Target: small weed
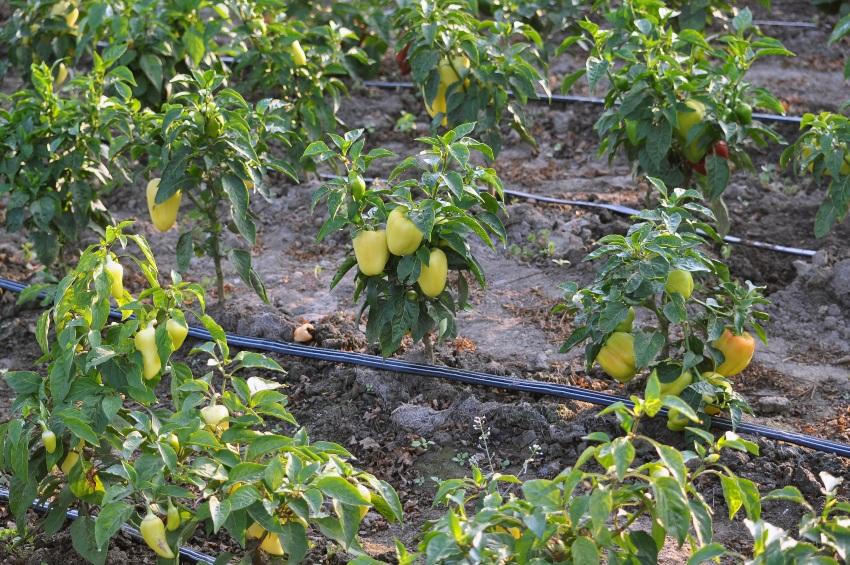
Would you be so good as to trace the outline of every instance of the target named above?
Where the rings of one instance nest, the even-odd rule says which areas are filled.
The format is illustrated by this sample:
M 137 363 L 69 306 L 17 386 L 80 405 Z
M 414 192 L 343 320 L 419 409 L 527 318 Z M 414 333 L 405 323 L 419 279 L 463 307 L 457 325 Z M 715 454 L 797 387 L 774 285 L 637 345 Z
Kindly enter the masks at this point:
M 435 445 L 434 441 L 419 437 L 421 438 L 412 439 L 410 446 L 415 449 L 420 449 L 426 451 Z
M 458 452 L 451 460 L 461 466 L 465 467 L 469 465 L 471 454 L 467 452 Z
M 551 231 L 544 229 L 536 232 L 530 233 L 526 236 L 526 241 L 522 246 L 515 244 L 509 245 L 509 253 L 518 258 L 525 261 L 532 261 L 536 259 L 544 259 L 551 258 L 556 253 L 556 245 L 550 240 Z
M 395 131 L 401 132 L 405 132 L 414 131 L 416 128 L 416 119 L 414 115 L 406 111 L 402 111 L 401 115 L 396 121 L 394 128 Z

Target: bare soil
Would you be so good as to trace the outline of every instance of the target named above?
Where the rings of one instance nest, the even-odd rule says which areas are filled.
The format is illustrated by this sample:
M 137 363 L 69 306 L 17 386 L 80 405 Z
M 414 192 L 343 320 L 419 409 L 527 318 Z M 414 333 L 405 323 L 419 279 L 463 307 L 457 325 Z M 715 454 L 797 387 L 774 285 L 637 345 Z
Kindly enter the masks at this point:
M 350 366 L 277 357 L 288 372 L 284 377 L 294 414 L 315 438 L 346 444 L 365 468 L 396 486 L 407 511 L 405 526 L 391 526 L 378 518 L 368 518 L 361 533 L 372 556 L 390 558 L 394 537 L 414 548 L 422 524 L 438 514 L 431 505 L 436 479 L 462 476 L 472 463 L 517 473 L 535 445 L 537 454 L 528 476 L 551 477 L 570 465 L 586 446 L 583 436 L 592 431 L 617 432 L 614 421 L 596 416 L 599 408 L 582 403 L 473 387 Z M 850 222 L 846 222 L 822 240 L 814 239 L 812 226 L 823 188 L 774 168 L 779 151 L 774 148 L 755 158 L 762 175 L 737 170 L 727 193 L 735 236 L 818 250 L 811 260 L 741 246 L 733 248 L 730 260 L 733 276 L 765 286 L 772 302 L 769 344 L 758 347 L 754 363 L 735 380 L 756 410 L 755 422 L 850 443 Z M 632 392 L 595 369 L 585 373 L 579 353 L 560 354 L 559 347 L 571 329 L 570 321 L 549 312 L 560 299 L 559 285 L 567 280 L 588 283 L 595 269 L 581 260 L 603 234 L 625 232 L 628 219 L 606 212 L 511 199 L 506 220 L 510 241 L 524 253 L 477 249 L 488 278 L 488 289 L 473 293 L 474 309 L 459 316 L 460 337 L 437 347 L 438 364 L 568 384 L 624 395 Z M 325 213 L 310 214 L 310 196 L 319 183 L 309 179 L 298 185 L 277 181 L 271 202 L 257 204 L 260 234 L 252 255 L 269 291 L 271 305 L 263 305 L 229 268 L 226 272 L 229 293 L 226 304 L 210 311 L 230 332 L 290 342 L 293 328 L 306 321 L 316 326 L 316 346 L 369 352 L 351 297 L 351 276 L 331 292 L 328 285 L 350 242 L 341 233 L 317 244 L 314 238 Z M 530 110 L 540 149 L 536 152 L 507 131 L 503 150 L 495 165 L 507 186 L 536 194 L 642 206 L 644 194 L 623 162 L 606 163 L 595 156 L 597 141 L 592 129 L 598 106 L 536 106 Z M 801 57 L 757 67 L 752 79 L 779 93 L 795 113 L 831 108 L 850 94 L 836 66 L 847 46 L 824 48 L 834 17 L 818 16 L 818 29 L 801 32 L 770 27 Z M 356 88 L 342 104 L 346 126 L 367 128 L 369 146 L 385 146 L 403 157 L 419 150 L 412 138 L 428 131 L 421 102 L 413 92 L 389 92 Z M 758 482 L 764 491 L 793 483 L 815 500 L 820 495 L 816 475 L 822 471 L 850 478 L 849 461 L 776 442 L 758 439 L 762 457 L 728 454 L 725 461 L 737 472 Z M 16 295 L 0 294 L 0 370 L 32 369 L 39 354 L 33 335 L 38 309 L 15 305 Z M 173 268 L 177 229 L 161 235 L 148 222 L 144 199 L 144 179 L 137 179 L 136 186 L 109 199 L 106 206 L 120 218 L 138 218 L 136 229 L 150 240 L 163 273 Z M 26 281 L 36 267 L 22 254 L 20 234 L 0 235 L 0 276 Z M 750 540 L 740 521 L 727 522 L 718 485 L 707 484 L 705 496 L 716 504 L 717 540 L 744 552 Z M 69 543 L 61 538 L 41 542 L 28 554 L 7 554 L 7 563 L 72 563 Z M 804 2 L 775 2 L 771 20 L 812 17 Z M 765 517 L 779 526 L 793 528 L 799 516 L 774 503 L 765 509 Z M 213 287 L 210 261 L 195 259 L 187 277 Z M 686 446 L 659 421 L 647 423 L 645 432 L 681 448 Z M 317 538 L 310 562 L 345 562 Z M 393 126 L 404 110 L 417 116 L 416 132 L 397 132 Z M 128 553 L 114 562 L 144 563 L 128 539 L 116 543 L 116 550 Z M 0 380 L 0 420 L 9 420 L 12 393 Z M 197 548 L 214 553 L 231 545 L 225 540 L 210 542 L 197 537 Z M 490 432 L 488 461 L 475 422 L 480 417 Z M 664 551 L 664 563 L 682 563 L 684 553 L 672 546 Z M 422 351 L 408 343 L 398 356 L 419 361 Z M 552 255 L 528 243 L 530 237 L 554 244 Z M 569 68 L 569 59 L 554 64 L 556 74 Z M 787 140 L 796 136 L 795 127 L 781 126 Z M 390 170 L 390 162 L 374 171 L 379 175 Z M 395 72 L 388 58 L 386 74 Z

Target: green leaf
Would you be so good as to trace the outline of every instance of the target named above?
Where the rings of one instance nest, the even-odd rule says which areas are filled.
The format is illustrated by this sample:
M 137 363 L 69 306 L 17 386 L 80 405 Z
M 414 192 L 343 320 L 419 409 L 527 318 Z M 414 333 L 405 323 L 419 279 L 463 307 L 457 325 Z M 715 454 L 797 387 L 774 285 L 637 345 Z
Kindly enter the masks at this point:
M 124 502 L 116 501 L 104 505 L 100 510 L 96 519 L 95 524 L 94 532 L 96 544 L 99 549 L 104 550 L 108 547 L 108 542 L 120 529 L 123 524 L 128 520 L 134 511 L 134 507 Z
M 187 52 L 196 66 L 200 64 L 205 54 L 205 47 L 203 37 L 198 34 L 194 29 L 188 29 L 183 36 L 183 42 Z
M 142 70 L 155 89 L 159 92 L 162 92 L 163 72 L 163 67 L 162 62 L 159 57 L 151 53 L 146 53 L 140 57 L 139 62 Z
M 595 543 L 591 539 L 579 536 L 575 539 L 571 547 L 571 552 L 572 562 L 578 564 L 585 564 L 589 565 L 600 562 L 600 558 L 598 550 Z
M 661 332 L 657 331 L 650 333 L 639 331 L 634 334 L 634 346 L 636 367 L 639 369 L 645 368 L 651 364 L 661 351 L 665 343 L 665 337 Z
M 688 560 L 687 565 L 698 565 L 706 562 L 713 561 L 717 558 L 721 557 L 727 553 L 723 545 L 715 542 L 706 545 L 697 550 Z
M 214 495 L 210 497 L 208 502 L 210 514 L 213 522 L 213 532 L 217 533 L 227 520 L 231 510 L 229 500 L 221 501 Z
M 54 416 L 61 420 L 65 426 L 69 428 L 74 435 L 79 438 L 84 440 L 92 445 L 99 445 L 100 439 L 91 427 L 87 421 L 82 418 L 82 414 L 79 410 L 67 408 L 54 413 Z
M 81 516 L 71 523 L 70 530 L 73 547 L 79 555 L 84 556 L 88 561 L 94 565 L 102 565 L 106 562 L 107 552 L 107 548 L 101 549 L 97 546 L 95 539 L 95 519 L 89 516 Z
M 234 265 L 240 277 L 265 303 L 269 303 L 269 300 L 266 289 L 258 273 L 251 267 L 251 256 L 249 252 L 239 249 L 231 249 L 228 254 L 230 260 Z
M 364 498 L 357 488 L 342 477 L 334 476 L 324 476 L 316 482 L 316 486 L 326 495 L 345 504 L 355 506 L 370 505 L 369 499 Z

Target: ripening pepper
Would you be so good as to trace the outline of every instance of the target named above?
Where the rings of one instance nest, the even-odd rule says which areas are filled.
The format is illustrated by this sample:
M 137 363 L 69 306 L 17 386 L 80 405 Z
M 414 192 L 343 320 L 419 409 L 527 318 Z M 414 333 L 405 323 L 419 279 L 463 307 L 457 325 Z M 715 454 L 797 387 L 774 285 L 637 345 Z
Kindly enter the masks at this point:
M 147 514 L 140 524 L 139 530 L 148 547 L 154 551 L 157 555 L 166 559 L 174 559 L 174 554 L 168 544 L 166 537 L 165 525 L 161 519 L 152 512 L 149 507 Z
M 393 255 L 402 256 L 408 255 L 415 252 L 418 248 L 423 238 L 423 234 L 415 224 L 408 217 L 406 208 L 400 206 L 393 209 L 388 216 L 386 233 L 388 249 Z
M 183 344 L 188 334 L 188 327 L 183 319 L 171 318 L 166 322 L 166 329 L 170 337 L 173 351 L 177 351 Z
M 387 243 L 387 234 L 386 230 L 363 230 L 358 233 L 353 240 L 353 247 L 359 270 L 363 275 L 370 276 L 378 275 L 382 273 L 389 258 L 389 251 Z
M 158 230 L 163 232 L 167 231 L 173 226 L 176 221 L 182 197 L 181 191 L 177 191 L 164 202 L 160 203 L 156 203 L 156 197 L 160 183 L 160 178 L 153 178 L 148 184 L 146 190 L 146 196 L 149 213 L 153 224 Z
M 677 111 L 677 117 L 676 132 L 681 144 L 683 145 L 683 152 L 688 161 L 692 163 L 697 163 L 705 156 L 705 150 L 701 146 L 699 137 L 688 142 L 688 136 L 692 128 L 696 126 L 702 122 L 705 116 L 705 106 L 702 102 L 691 99 L 685 102 L 686 109 Z
M 426 99 L 425 104 L 426 110 L 431 117 L 435 117 L 438 113 L 443 115 L 441 123 L 444 127 L 448 125 L 447 110 L 448 112 L 446 95 L 449 87 L 462 79 L 458 76 L 458 72 L 465 77 L 470 67 L 470 60 L 464 56 L 456 56 L 450 60 L 443 58 L 440 62 L 438 68 L 440 79 L 436 96 L 430 103 Z
M 718 373 L 727 377 L 736 375 L 743 371 L 751 362 L 756 346 L 755 341 L 752 335 L 746 332 L 739 336 L 734 334 L 727 328 L 720 337 L 712 343 L 713 347 L 720 351 L 724 356 L 724 361 L 714 370 Z
M 79 8 L 73 7 L 65 16 L 66 25 L 71 28 L 76 27 L 76 24 L 79 17 Z
M 434 298 L 440 295 L 445 288 L 447 279 L 448 267 L 447 258 L 445 252 L 441 249 L 435 248 L 430 251 L 429 261 L 428 265 L 422 265 L 418 281 L 419 287 L 426 296 Z
M 45 429 L 41 435 L 41 439 L 47 453 L 51 454 L 55 452 L 57 443 L 57 439 L 55 433 L 49 429 Z
M 181 448 L 179 439 L 177 435 L 172 432 L 168 436 L 167 441 L 171 448 L 179 455 Z
M 113 259 L 111 255 L 107 254 L 106 259 L 105 270 L 110 281 L 110 295 L 117 300 L 122 299 L 124 294 L 123 281 L 123 266 L 118 262 Z
M 296 66 L 305 66 L 307 63 L 306 55 L 298 39 L 291 43 L 289 48 L 290 54 Z
M 60 62 L 57 69 L 56 76 L 54 83 L 54 88 L 57 89 L 67 80 L 69 72 L 67 67 L 64 62 Z
M 246 533 L 249 539 L 258 539 L 262 538 L 260 549 L 269 555 L 282 556 L 286 553 L 283 548 L 278 535 L 267 532 L 259 523 L 255 522 L 248 528 Z
M 80 459 L 80 453 L 76 450 L 72 450 L 67 454 L 60 467 L 61 470 L 64 475 L 69 475 L 71 471 Z
M 143 329 L 138 331 L 134 337 L 134 344 L 136 349 L 142 354 L 143 360 L 143 373 L 144 379 L 149 380 L 155 377 L 160 371 L 161 367 L 161 363 L 158 352 L 156 341 L 154 325 L 154 321 L 152 321 Z
M 669 272 L 667 281 L 665 285 L 665 291 L 670 294 L 677 293 L 681 295 L 684 299 L 688 299 L 692 295 L 694 287 L 693 277 L 690 272 L 676 269 Z
M 169 499 L 168 504 L 167 510 L 166 529 L 169 531 L 173 531 L 180 527 L 181 521 L 179 509 Z
M 600 365 L 604 372 L 621 383 L 625 383 L 631 380 L 637 372 L 634 349 L 634 338 L 631 334 L 624 332 L 614 332 L 606 341 L 596 357 L 596 362 Z

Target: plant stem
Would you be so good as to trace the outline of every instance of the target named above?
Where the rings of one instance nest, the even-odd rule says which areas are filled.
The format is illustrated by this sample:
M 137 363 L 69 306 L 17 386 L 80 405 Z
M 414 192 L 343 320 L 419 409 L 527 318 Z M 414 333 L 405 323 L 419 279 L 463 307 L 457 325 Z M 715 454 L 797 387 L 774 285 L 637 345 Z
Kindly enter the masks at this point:
M 431 334 L 429 333 L 423 337 L 424 352 L 425 358 L 427 363 L 432 364 L 434 363 L 434 349 Z

